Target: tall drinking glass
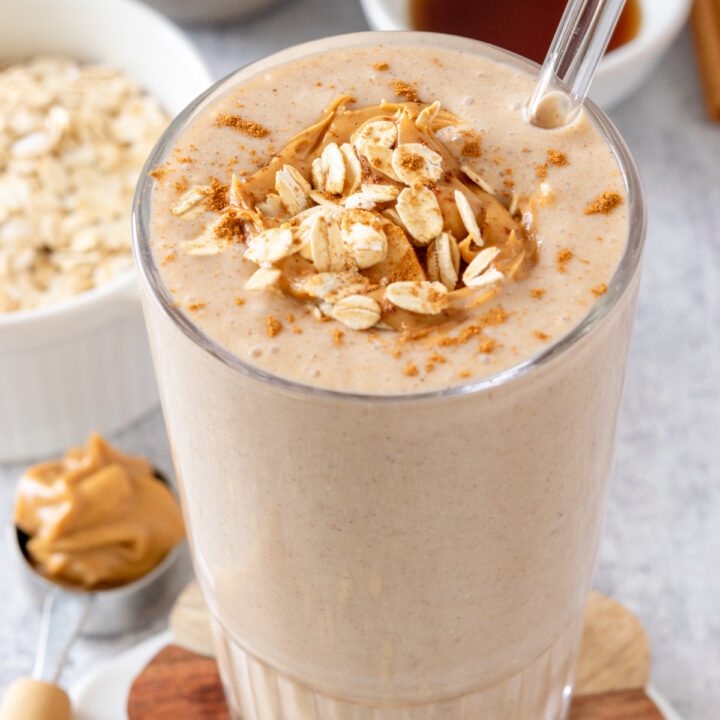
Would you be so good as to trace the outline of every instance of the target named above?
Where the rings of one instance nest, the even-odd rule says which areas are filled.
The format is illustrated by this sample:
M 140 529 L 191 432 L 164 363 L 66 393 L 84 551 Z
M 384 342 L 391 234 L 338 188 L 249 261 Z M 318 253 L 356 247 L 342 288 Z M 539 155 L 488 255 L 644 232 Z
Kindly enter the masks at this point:
M 623 175 L 628 197 L 629 235 L 622 260 L 605 293 L 574 330 L 539 355 L 495 376 L 436 392 L 398 396 L 343 393 L 301 385 L 270 374 L 236 358 L 204 334 L 176 307 L 161 279 L 149 245 L 154 183 L 141 180 L 134 213 L 135 249 L 148 328 L 198 581 L 211 612 L 220 670 L 232 716 L 249 720 L 559 720 L 567 715 L 586 598 L 594 568 L 634 310 L 645 229 L 645 210 L 638 173 L 622 139 L 605 115 L 590 102 L 586 110 L 612 150 Z M 201 96 L 174 121 L 148 160 L 148 169 L 163 162 L 186 127 L 219 96 L 265 70 L 301 57 L 351 45 L 424 43 L 474 53 L 536 73 L 537 65 L 478 42 L 445 36 L 362 33 L 297 46 L 237 71 Z

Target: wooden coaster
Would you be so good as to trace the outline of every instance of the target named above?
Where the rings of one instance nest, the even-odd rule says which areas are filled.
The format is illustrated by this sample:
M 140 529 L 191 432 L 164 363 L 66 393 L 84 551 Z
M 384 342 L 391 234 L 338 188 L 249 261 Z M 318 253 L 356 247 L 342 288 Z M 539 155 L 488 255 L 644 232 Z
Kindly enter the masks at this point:
M 576 689 L 569 720 L 662 720 L 663 716 L 644 691 L 649 677 L 649 646 L 645 632 L 636 617 L 617 602 L 595 591 L 589 596 L 577 675 Z M 170 625 L 174 643 L 159 652 L 133 683 L 128 701 L 128 720 L 230 720 L 214 658 L 206 608 L 197 587 L 193 582 L 180 597 L 171 615 Z

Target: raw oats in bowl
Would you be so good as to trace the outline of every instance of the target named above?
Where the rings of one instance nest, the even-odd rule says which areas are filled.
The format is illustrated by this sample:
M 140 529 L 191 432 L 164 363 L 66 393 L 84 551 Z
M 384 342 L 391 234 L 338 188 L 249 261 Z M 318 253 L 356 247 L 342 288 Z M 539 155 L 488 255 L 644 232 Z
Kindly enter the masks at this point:
M 119 276 L 133 266 L 126 223 L 136 176 L 168 119 L 160 104 L 121 71 L 104 65 L 84 64 L 64 57 L 42 56 L 0 68 L 0 182 L 0 313 L 27 310 L 61 302 Z
M 189 40 L 159 14 L 132 0 L 3 0 L 0 11 L 0 219 L 0 462 L 45 455 L 80 440 L 90 431 L 113 432 L 150 410 L 157 402 L 151 363 L 136 288 L 130 248 L 130 209 L 133 190 L 145 158 L 171 117 L 212 80 Z

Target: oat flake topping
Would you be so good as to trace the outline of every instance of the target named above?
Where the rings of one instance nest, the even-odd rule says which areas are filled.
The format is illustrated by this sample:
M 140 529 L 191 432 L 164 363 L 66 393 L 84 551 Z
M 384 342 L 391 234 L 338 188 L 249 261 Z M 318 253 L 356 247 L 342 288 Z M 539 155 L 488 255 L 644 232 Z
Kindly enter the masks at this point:
M 530 228 L 531 213 L 521 211 L 522 198 L 512 196 L 512 212 L 496 196 L 484 179 L 438 138 L 437 130 L 464 126 L 463 120 L 434 103 L 404 102 L 349 110 L 353 99 L 343 95 L 335 100 L 316 124 L 297 135 L 267 165 L 242 181 L 234 176 L 221 217 L 231 215 L 240 231 L 232 244 L 223 236 L 212 241 L 212 222 L 185 250 L 206 254 L 208 242 L 221 252 L 241 241 L 245 247 L 244 257 L 258 267 L 246 285 L 246 290 L 285 293 L 313 307 L 313 311 L 358 331 L 371 328 L 400 330 L 440 324 L 497 295 L 504 283 L 524 278 L 537 260 L 537 245 Z M 205 190 L 201 185 L 180 196 L 172 212 L 191 217 Z

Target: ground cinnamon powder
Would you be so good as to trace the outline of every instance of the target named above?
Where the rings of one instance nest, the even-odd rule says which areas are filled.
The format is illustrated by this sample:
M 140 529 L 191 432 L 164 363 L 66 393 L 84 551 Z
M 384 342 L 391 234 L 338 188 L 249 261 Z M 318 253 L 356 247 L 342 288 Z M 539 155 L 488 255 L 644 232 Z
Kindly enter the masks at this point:
M 266 318 L 266 328 L 267 336 L 270 338 L 274 337 L 280 333 L 283 327 L 281 321 L 275 317 L 268 315 Z
M 389 83 L 393 88 L 397 96 L 406 98 L 410 102 L 419 102 L 419 98 L 416 87 L 412 84 L 401 80 L 394 80 Z
M 220 213 L 228 206 L 228 196 L 229 186 L 222 183 L 216 178 L 212 178 L 210 185 L 209 191 L 205 197 L 203 202 L 205 209 L 211 212 Z
M 469 157 L 478 158 L 482 155 L 481 150 L 480 140 L 474 139 L 465 141 L 465 142 L 461 151 L 461 155 Z
M 148 174 L 156 180 L 160 181 L 164 178 L 167 171 L 167 167 L 158 165 L 152 170 Z
M 567 248 L 563 248 L 557 252 L 556 258 L 557 266 L 558 271 L 563 273 L 567 271 L 567 263 L 571 260 L 573 256 L 573 252 Z
M 607 214 L 623 202 L 622 196 L 618 193 L 613 191 L 604 191 L 596 199 L 587 206 L 584 212 L 586 215 L 599 213 L 602 214 Z
M 547 153 L 548 158 L 548 162 L 554 165 L 559 167 L 563 167 L 569 164 L 567 157 L 564 153 L 556 150 L 548 150 Z
M 424 167 L 425 163 L 424 159 L 418 155 L 405 155 L 401 157 L 399 162 L 400 166 L 408 170 L 416 171 L 420 170 Z
M 230 241 L 237 240 L 243 240 L 245 236 L 245 226 L 243 221 L 240 216 L 233 213 L 225 213 L 215 227 L 215 234 L 218 238 Z
M 417 366 L 412 363 L 408 363 L 403 371 L 406 376 L 415 376 L 419 373 Z
M 472 324 L 467 326 L 460 331 L 457 336 L 450 336 L 446 335 L 438 339 L 437 344 L 438 347 L 448 347 L 467 343 L 471 339 L 481 334 L 484 328 L 499 325 L 505 322 L 510 315 L 499 305 L 490 309 L 481 315 L 477 324 Z
M 496 342 L 494 338 L 485 338 L 480 340 L 478 346 L 478 353 L 488 354 L 493 352 L 495 348 Z
M 237 130 L 242 133 L 253 137 L 260 138 L 264 137 L 270 133 L 268 129 L 256 122 L 243 119 L 240 115 L 226 114 L 219 114 L 216 120 L 216 126 L 221 127 L 230 127 Z
M 510 315 L 501 307 L 503 306 L 499 305 L 487 311 L 481 316 L 480 321 L 484 326 L 496 326 L 504 323 Z

